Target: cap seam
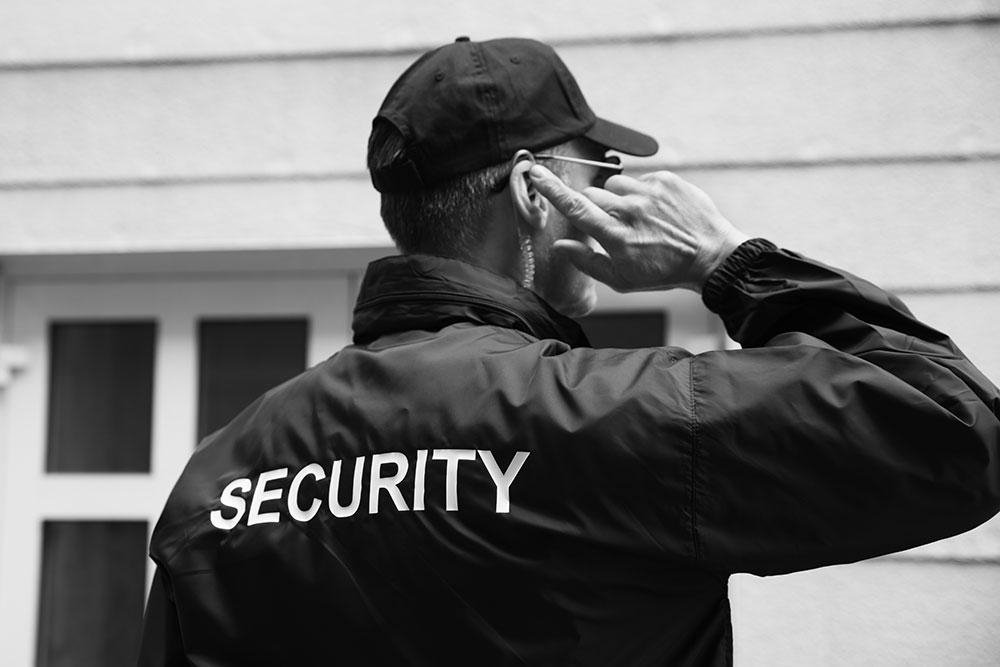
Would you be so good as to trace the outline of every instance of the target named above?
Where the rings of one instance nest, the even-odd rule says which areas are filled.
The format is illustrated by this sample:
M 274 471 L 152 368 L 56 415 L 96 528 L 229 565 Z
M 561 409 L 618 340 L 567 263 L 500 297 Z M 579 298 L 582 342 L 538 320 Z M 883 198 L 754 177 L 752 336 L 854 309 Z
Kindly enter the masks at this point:
M 491 148 L 495 150 L 498 156 L 501 151 L 503 130 L 500 124 L 496 82 L 488 66 L 488 62 L 483 53 L 481 43 L 473 43 L 473 53 L 476 64 L 477 87 L 484 102 L 489 112 L 489 122 L 487 126 L 487 139 L 492 144 Z

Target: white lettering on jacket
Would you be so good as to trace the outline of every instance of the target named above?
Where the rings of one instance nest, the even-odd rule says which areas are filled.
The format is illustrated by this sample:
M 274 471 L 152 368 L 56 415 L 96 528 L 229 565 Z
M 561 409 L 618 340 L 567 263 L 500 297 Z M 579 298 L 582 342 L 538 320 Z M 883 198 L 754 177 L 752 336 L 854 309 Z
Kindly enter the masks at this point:
M 246 517 L 248 526 L 266 523 L 277 523 L 288 517 L 299 522 L 308 522 L 320 515 L 326 499 L 326 509 L 334 518 L 348 518 L 358 513 L 366 489 L 369 514 L 377 514 L 391 507 L 397 512 L 424 511 L 427 499 L 443 498 L 445 511 L 460 511 L 460 462 L 480 460 L 482 468 L 470 472 L 482 476 L 483 469 L 495 488 L 495 513 L 510 513 L 510 488 L 529 456 L 527 451 L 517 451 L 506 469 L 502 470 L 491 451 L 466 449 L 417 450 L 414 462 L 401 452 L 388 452 L 355 459 L 349 481 L 342 478 L 345 461 L 336 459 L 329 467 L 328 493 L 320 494 L 319 483 L 327 478 L 327 470 L 320 464 L 312 461 L 296 471 L 287 487 L 279 481 L 289 478 L 289 469 L 285 467 L 264 471 L 254 478 L 237 478 L 227 484 L 219 496 L 220 508 L 210 511 L 211 524 L 221 530 L 232 530 Z M 432 462 L 444 462 L 444 489 L 427 489 L 428 467 L 441 464 Z M 412 477 L 412 498 L 409 506 L 403 492 Z M 366 468 L 368 472 L 368 486 L 363 485 Z M 247 496 L 251 506 L 247 512 Z

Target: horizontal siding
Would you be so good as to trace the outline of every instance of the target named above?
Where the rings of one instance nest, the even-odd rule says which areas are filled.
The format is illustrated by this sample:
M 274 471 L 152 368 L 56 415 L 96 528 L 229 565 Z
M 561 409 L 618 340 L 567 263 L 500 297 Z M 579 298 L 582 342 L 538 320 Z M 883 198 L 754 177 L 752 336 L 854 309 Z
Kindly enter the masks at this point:
M 708 192 L 728 217 L 749 233 L 769 237 L 787 247 L 824 259 L 894 288 L 937 289 L 1000 288 L 1000 263 L 995 260 L 1000 245 L 999 160 L 844 166 L 681 170 L 681 174 Z M 0 190 L 0 256 L 52 252 L 99 252 L 384 246 L 390 243 L 378 216 L 378 196 L 366 178 L 257 181 L 149 186 Z
M 753 39 L 569 46 L 560 50 L 600 115 L 649 131 L 660 140 L 662 151 L 650 164 L 673 166 L 791 163 L 1000 155 L 1000 76 L 1000 24 L 781 35 Z M 337 175 L 362 173 L 369 123 L 393 79 L 411 62 L 411 55 L 114 69 L 0 71 L 0 146 L 0 184 L 12 187 L 51 183 L 272 175 Z
M 130 252 L 349 247 L 391 244 L 378 216 L 379 196 L 366 179 L 343 179 L 330 181 L 285 181 L 137 187 L 113 187 L 42 190 L 0 191 L 0 254 Z
M 983 161 L 929 162 L 878 165 L 840 165 L 806 168 L 687 170 L 680 173 L 710 194 L 725 215 L 750 234 L 768 237 L 781 244 L 840 265 L 875 282 L 898 289 L 950 289 L 1000 286 L 1000 262 L 995 261 L 1000 242 L 1000 189 L 1000 160 Z
M 60 3 L 41 1 L 0 3 L 0 65 L 215 57 L 313 52 L 340 53 L 362 51 L 423 49 L 467 33 L 478 39 L 509 35 L 528 35 L 558 42 L 600 39 L 712 35 L 782 30 L 824 29 L 834 26 L 868 26 L 981 19 L 1000 16 L 1000 5 L 994 0 L 838 0 L 834 2 L 707 0 L 685 3 L 656 0 L 624 0 L 612 3 L 592 0 L 554 0 L 531 4 L 530 11 L 514 11 L 505 3 L 472 3 L 459 0 L 416 2 L 403 0 L 357 3 L 299 0 L 292 4 L 278 0 L 217 0 L 210 3 L 188 0 L 152 4 L 121 0 L 103 0 L 98 3 Z
M 1000 79 L 994 75 L 1000 65 L 1000 26 L 966 26 L 779 36 L 749 40 L 645 44 L 615 48 L 613 54 L 586 48 L 565 50 L 566 59 L 577 75 L 595 110 L 623 118 L 654 134 L 661 143 L 660 160 L 676 165 L 787 161 L 793 162 L 988 153 L 1000 152 L 1000 119 L 994 110 L 1000 107 Z
M 0 162 L 0 182 L 29 182 L 224 176 L 256 174 L 362 173 L 369 125 L 386 90 L 405 65 L 400 58 L 370 58 L 349 63 L 325 61 L 270 62 L 235 65 L 0 73 L 0 142 L 8 152 Z

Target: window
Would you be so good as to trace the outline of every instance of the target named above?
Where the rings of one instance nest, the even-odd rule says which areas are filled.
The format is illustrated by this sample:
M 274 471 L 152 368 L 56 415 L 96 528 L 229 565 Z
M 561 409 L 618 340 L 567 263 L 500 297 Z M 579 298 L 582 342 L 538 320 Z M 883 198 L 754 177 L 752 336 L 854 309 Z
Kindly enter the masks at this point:
M 144 600 L 147 523 L 143 521 L 45 521 L 43 531 L 42 572 L 39 605 L 37 663 L 39 667 L 122 667 L 134 665 L 137 656 Z
M 308 322 L 304 319 L 261 319 L 257 320 L 202 320 L 199 325 L 198 440 L 223 426 L 260 395 L 273 387 L 303 371 L 307 363 Z
M 50 382 L 46 468 L 47 472 L 148 472 L 150 464 L 153 378 L 156 326 L 154 322 L 57 322 L 49 326 Z

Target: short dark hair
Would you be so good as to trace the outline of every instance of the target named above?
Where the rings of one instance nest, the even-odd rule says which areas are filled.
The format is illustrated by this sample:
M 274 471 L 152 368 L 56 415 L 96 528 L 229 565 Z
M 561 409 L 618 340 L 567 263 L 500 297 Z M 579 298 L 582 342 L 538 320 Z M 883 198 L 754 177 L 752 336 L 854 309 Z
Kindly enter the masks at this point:
M 470 256 L 474 250 L 484 239 L 486 232 L 483 221 L 488 199 L 510 174 L 511 166 L 506 162 L 452 178 L 429 188 L 400 193 L 381 193 L 381 217 L 396 246 L 403 253 L 423 253 L 465 258 Z M 379 120 L 374 123 L 368 146 L 368 169 L 373 170 L 386 166 L 405 157 L 405 139 L 390 122 Z
M 419 253 L 470 259 L 486 237 L 485 216 L 489 198 L 499 190 L 510 176 L 512 167 L 509 161 L 501 163 L 461 175 L 424 189 L 394 193 L 381 192 L 381 216 L 387 230 L 400 252 L 407 254 Z M 369 138 L 367 161 L 370 171 L 390 165 L 406 158 L 406 146 L 404 137 L 392 123 L 377 118 Z M 562 176 L 564 163 L 546 160 L 540 160 L 556 174 Z M 565 151 L 565 143 L 545 150 L 550 153 L 559 154 Z

